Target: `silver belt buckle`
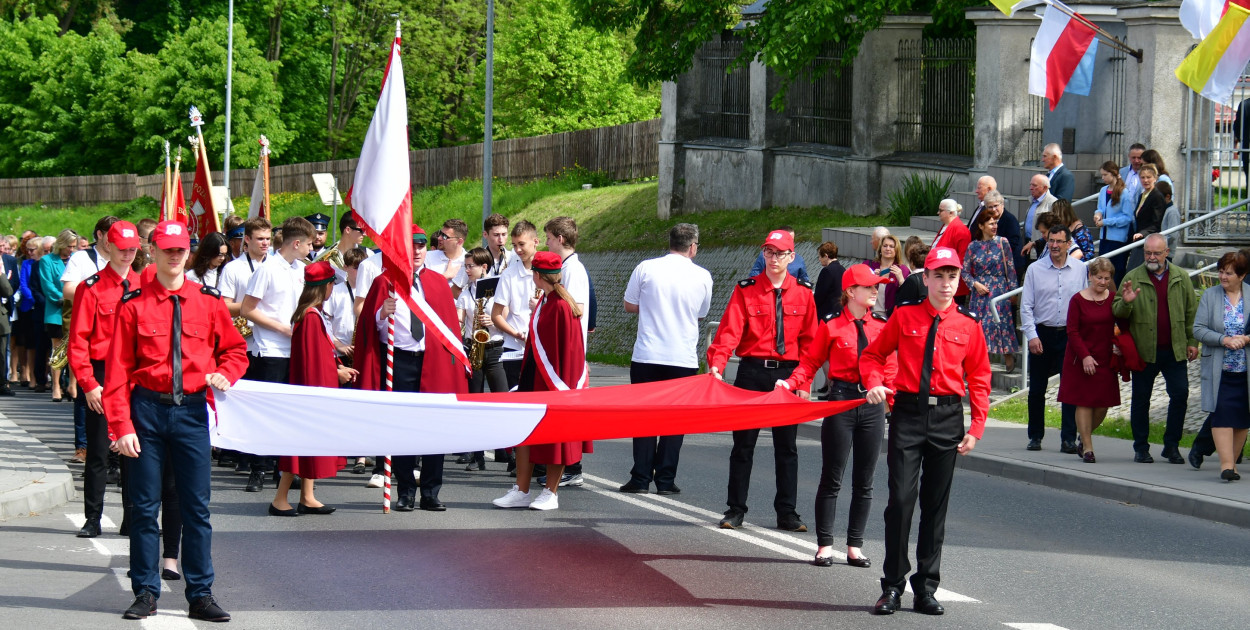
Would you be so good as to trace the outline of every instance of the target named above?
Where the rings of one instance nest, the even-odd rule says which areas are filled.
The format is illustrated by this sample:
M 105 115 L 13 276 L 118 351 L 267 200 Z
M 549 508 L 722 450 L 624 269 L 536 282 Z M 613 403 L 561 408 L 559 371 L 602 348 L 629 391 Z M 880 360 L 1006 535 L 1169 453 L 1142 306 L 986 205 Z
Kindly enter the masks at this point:
M 764 367 L 770 369 L 774 369 L 779 367 L 779 361 L 771 359 L 764 359 Z
M 928 405 L 933 406 L 937 406 L 938 404 L 938 397 L 934 396 L 929 396 L 928 399 Z

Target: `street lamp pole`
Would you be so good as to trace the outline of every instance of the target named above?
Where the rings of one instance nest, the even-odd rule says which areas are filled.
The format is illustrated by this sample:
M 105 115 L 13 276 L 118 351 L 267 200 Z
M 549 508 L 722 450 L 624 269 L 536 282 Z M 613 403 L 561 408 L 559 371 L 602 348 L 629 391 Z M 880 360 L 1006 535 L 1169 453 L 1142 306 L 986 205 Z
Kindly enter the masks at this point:
M 225 116 L 224 166 L 223 184 L 226 190 L 228 200 L 230 196 L 230 167 L 231 141 L 231 119 L 232 85 L 233 39 L 233 0 L 230 0 L 228 8 L 228 47 Z
M 483 155 L 483 208 L 482 212 L 483 224 L 492 211 L 492 153 L 493 117 L 493 57 L 494 35 L 494 0 L 487 0 L 486 51 L 485 90 L 485 113 Z

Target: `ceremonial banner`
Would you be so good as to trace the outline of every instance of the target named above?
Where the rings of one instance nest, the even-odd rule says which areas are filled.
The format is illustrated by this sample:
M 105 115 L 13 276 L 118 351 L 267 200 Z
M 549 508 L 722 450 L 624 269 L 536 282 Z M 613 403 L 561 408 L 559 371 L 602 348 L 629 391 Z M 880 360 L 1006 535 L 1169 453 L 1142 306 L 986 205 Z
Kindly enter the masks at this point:
M 1215 27 L 1184 60 L 1175 71 L 1176 77 L 1200 95 L 1219 104 L 1230 104 L 1232 94 L 1250 57 L 1250 28 L 1247 24 L 1250 10 L 1236 4 L 1229 4 L 1226 12 Z
M 707 374 L 668 381 L 577 390 L 464 395 L 409 393 L 309 387 L 241 380 L 227 392 L 214 391 L 216 415 L 210 431 L 213 446 L 241 451 L 294 456 L 355 456 L 361 453 L 389 452 L 410 454 L 467 452 L 523 445 L 726 431 L 792 425 L 828 416 L 859 406 L 864 401 L 806 402 L 787 391 L 755 392 L 733 387 Z M 257 409 L 283 409 L 281 414 L 256 413 Z
M 260 152 L 259 162 L 253 187 L 249 206 L 248 219 L 260 217 L 270 221 L 269 180 L 269 156 L 270 152 L 268 139 L 262 134 L 259 141 L 261 147 Z
M 207 155 L 202 142 L 198 142 L 196 148 L 196 169 L 191 198 L 188 226 L 193 236 L 201 240 L 209 233 L 220 230 L 218 223 L 218 214 L 212 196 L 211 178 Z
M 1051 6 L 1047 6 L 1041 24 L 1032 44 L 1029 79 L 1029 94 L 1047 97 L 1052 112 L 1071 82 L 1074 94 L 1088 95 L 1092 80 L 1093 61 L 1097 50 L 1094 29 L 1079 19 Z
M 400 50 L 401 38 L 398 24 L 383 82 L 382 90 L 364 140 L 353 183 L 347 194 L 347 201 L 359 223 L 381 250 L 384 258 L 383 271 L 396 287 L 408 287 L 407 291 L 398 294 L 425 325 L 426 333 L 440 343 L 468 370 L 469 362 L 458 333 L 453 333 L 419 293 L 413 289 L 411 192 L 406 99 Z

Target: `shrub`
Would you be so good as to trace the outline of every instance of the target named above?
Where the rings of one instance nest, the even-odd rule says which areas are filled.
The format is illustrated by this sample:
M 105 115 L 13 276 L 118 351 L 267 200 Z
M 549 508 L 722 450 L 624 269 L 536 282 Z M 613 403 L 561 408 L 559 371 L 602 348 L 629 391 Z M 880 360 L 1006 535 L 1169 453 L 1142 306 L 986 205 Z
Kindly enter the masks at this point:
M 888 195 L 887 200 L 890 210 L 887 216 L 891 225 L 909 225 L 911 216 L 933 214 L 939 203 L 947 196 L 953 177 L 949 175 L 944 181 L 936 177 L 918 174 L 914 174 L 903 182 L 902 186 Z

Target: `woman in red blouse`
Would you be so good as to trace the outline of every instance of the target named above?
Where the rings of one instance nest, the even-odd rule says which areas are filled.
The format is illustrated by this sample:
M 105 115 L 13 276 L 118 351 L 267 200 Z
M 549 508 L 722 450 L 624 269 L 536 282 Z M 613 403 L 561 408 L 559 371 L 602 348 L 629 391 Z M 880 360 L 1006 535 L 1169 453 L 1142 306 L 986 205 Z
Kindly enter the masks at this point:
M 873 480 L 884 431 L 886 404 L 865 404 L 825 419 L 821 427 L 822 471 L 816 498 L 816 530 L 819 549 L 812 564 L 828 567 L 833 564 L 833 527 L 836 503 L 848 457 L 854 449 L 852 479 L 853 486 L 847 532 L 847 564 L 864 569 L 871 566 L 870 560 L 862 554 L 863 534 L 872 501 Z M 794 391 L 805 391 L 821 366 L 828 362 L 830 382 L 827 400 L 853 400 L 865 398 L 865 391 L 860 383 L 859 356 L 885 325 L 884 315 L 872 313 L 879 294 L 879 285 L 890 280 L 877 275 L 865 264 L 856 264 L 847 269 L 842 278 L 842 313 L 819 326 L 815 339 L 790 377 L 778 384 Z M 897 364 L 892 356 L 887 366 L 887 387 L 891 387 Z

